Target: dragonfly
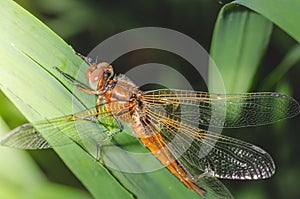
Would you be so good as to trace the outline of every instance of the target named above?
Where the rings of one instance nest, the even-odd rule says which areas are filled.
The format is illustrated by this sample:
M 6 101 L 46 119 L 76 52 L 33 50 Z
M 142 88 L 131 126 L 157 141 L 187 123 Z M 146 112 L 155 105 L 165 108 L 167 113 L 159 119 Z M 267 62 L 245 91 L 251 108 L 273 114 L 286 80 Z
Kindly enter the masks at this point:
M 126 76 L 122 74 L 115 75 L 112 65 L 106 62 L 92 63 L 90 59 L 79 54 L 89 65 L 86 76 L 89 86 L 87 86 L 61 70 L 56 68 L 65 79 L 79 90 L 87 94 L 96 96 L 95 106 L 71 115 L 61 117 L 33 123 L 28 123 L 15 128 L 1 139 L 0 144 L 6 146 L 28 149 L 42 149 L 53 147 L 39 131 L 46 130 L 51 133 L 58 131 L 68 132 L 69 128 L 77 122 L 82 123 L 84 128 L 88 128 L 88 124 L 96 124 L 105 128 L 107 119 L 112 119 L 118 128 L 114 132 L 106 133 L 106 130 L 92 134 L 106 134 L 96 142 L 97 152 L 96 159 L 99 159 L 99 153 L 104 142 L 108 141 L 124 131 L 124 123 L 128 124 L 137 138 L 151 153 L 166 168 L 182 183 L 188 188 L 205 199 L 211 192 L 215 198 L 234 198 L 227 189 L 218 179 L 235 179 L 244 180 L 263 179 L 271 177 L 275 171 L 275 165 L 272 158 L 266 151 L 255 145 L 227 136 L 212 132 L 209 127 L 220 128 L 233 128 L 258 126 L 272 123 L 296 116 L 300 111 L 300 106 L 296 100 L 286 95 L 273 92 L 265 92 L 234 94 L 216 94 L 205 92 L 174 89 L 162 89 L 143 91 Z M 80 145 L 82 137 L 76 138 L 70 134 L 65 134 Z

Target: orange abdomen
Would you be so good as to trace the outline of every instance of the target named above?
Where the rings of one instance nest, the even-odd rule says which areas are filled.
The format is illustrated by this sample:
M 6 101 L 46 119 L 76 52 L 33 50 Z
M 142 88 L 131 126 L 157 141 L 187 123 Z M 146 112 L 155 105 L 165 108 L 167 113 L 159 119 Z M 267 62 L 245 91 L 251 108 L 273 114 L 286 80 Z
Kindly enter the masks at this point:
M 153 133 L 154 134 L 150 137 L 144 138 L 146 137 L 139 137 L 140 140 L 151 152 L 171 173 L 175 176 L 188 188 L 203 196 L 206 192 L 205 190 L 193 182 L 188 175 L 186 171 L 175 158 L 161 142 L 162 138 L 159 134 Z

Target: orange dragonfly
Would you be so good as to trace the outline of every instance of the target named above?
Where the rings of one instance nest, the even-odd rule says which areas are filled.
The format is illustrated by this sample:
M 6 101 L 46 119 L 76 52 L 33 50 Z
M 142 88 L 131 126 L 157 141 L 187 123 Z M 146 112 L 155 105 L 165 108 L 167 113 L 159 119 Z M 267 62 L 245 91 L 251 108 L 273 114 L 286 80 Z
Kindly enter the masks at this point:
M 106 126 L 105 119 L 110 118 L 117 124 L 119 131 L 108 133 L 96 143 L 97 149 L 96 159 L 100 158 L 98 153 L 104 142 L 124 131 L 124 123 L 129 125 L 136 136 L 145 147 L 177 178 L 189 189 L 195 192 L 204 198 L 208 192 L 213 192 L 216 198 L 233 198 L 228 190 L 215 178 L 226 179 L 261 179 L 268 178 L 274 174 L 275 170 L 274 162 L 268 153 L 259 147 L 243 141 L 211 132 L 207 129 L 210 125 L 216 128 L 231 128 L 255 126 L 267 124 L 295 116 L 299 113 L 300 107 L 296 100 L 286 95 L 272 92 L 233 94 L 228 95 L 194 91 L 171 89 L 161 89 L 142 92 L 126 75 L 114 75 L 112 66 L 105 62 L 97 64 L 91 64 L 89 58 L 81 56 L 90 66 L 86 73 L 86 77 L 89 83 L 88 88 L 69 75 L 57 69 L 66 79 L 78 89 L 88 94 L 97 95 L 96 106 L 75 114 L 41 122 L 25 124 L 13 130 L 1 139 L 1 145 L 29 149 L 38 149 L 51 148 L 51 146 L 38 130 L 45 129 L 53 133 L 58 129 L 67 133 L 68 128 L 76 122 L 94 123 L 102 126 Z M 66 133 L 71 139 L 82 145 L 81 140 Z

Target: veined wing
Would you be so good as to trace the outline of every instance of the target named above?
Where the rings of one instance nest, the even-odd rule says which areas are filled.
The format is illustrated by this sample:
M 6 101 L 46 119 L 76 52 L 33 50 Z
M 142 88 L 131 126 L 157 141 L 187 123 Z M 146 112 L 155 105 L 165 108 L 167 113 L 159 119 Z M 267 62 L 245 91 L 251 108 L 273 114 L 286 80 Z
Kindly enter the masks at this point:
M 195 178 L 203 173 L 207 173 L 211 176 L 229 179 L 260 179 L 267 178 L 273 175 L 275 171 L 275 166 L 273 161 L 269 154 L 257 146 L 236 139 L 202 130 L 183 122 L 177 117 L 164 112 L 153 111 L 151 107 L 147 107 L 146 112 L 148 123 L 146 131 L 159 132 L 163 140 L 164 145 L 193 176 Z
M 212 176 L 206 175 L 205 175 L 201 177 L 197 183 L 206 190 L 205 198 L 222 199 L 234 199 L 234 198 L 230 192 L 222 182 L 221 182 L 216 178 Z
M 50 148 L 56 146 L 60 146 L 68 144 L 61 141 L 60 136 L 66 136 L 70 138 L 79 144 L 84 144 L 85 145 L 89 142 L 93 142 L 92 146 L 96 149 L 96 143 L 106 138 L 108 133 L 107 129 L 110 125 L 113 126 L 112 121 L 111 113 L 106 110 L 104 106 L 101 106 L 100 112 L 96 118 L 96 109 L 95 107 L 82 111 L 78 113 L 67 116 L 57 118 L 34 123 L 28 123 L 18 127 L 14 129 L 3 137 L 2 137 L 0 141 L 0 145 L 12 147 L 16 148 L 31 149 L 43 149 Z M 47 137 L 51 138 L 52 141 L 50 145 L 47 140 Z M 44 131 L 43 135 L 39 132 Z
M 250 93 L 238 94 L 213 94 L 204 92 L 170 89 L 162 89 L 158 90 L 150 91 L 145 92 L 144 99 L 148 106 L 159 111 L 163 109 L 171 115 L 173 115 L 188 123 L 193 123 L 195 127 L 199 125 L 206 126 L 211 126 L 224 128 L 230 128 L 252 126 L 264 125 L 295 116 L 300 113 L 300 107 L 297 101 L 287 95 L 271 92 Z

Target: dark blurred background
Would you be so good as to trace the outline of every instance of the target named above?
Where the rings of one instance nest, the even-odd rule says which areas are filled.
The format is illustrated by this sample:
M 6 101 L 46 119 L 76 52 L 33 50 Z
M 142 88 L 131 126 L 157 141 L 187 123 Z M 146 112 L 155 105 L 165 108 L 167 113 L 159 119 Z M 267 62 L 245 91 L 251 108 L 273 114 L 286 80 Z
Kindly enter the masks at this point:
M 110 1 L 82 0 L 66 0 L 62 1 L 44 0 L 35 1 L 31 0 L 24 1 L 16 0 L 19 4 L 47 25 L 77 51 L 84 55 L 89 53 L 95 46 L 107 38 L 125 30 L 147 26 L 169 28 L 183 33 L 191 37 L 199 43 L 209 52 L 215 22 L 219 11 L 224 4 L 216 0 L 191 0 L 187 1 L 173 0 L 162 0 L 158 1 L 148 0 L 139 1 L 119 0 Z M 277 169 L 275 176 L 267 180 L 251 181 L 223 181 L 236 198 L 257 198 L 300 198 L 298 187 L 300 176 L 300 159 L 298 154 L 300 150 L 298 130 L 300 126 L 298 117 L 281 123 L 270 126 L 248 129 L 234 129 L 230 132 L 224 132 L 232 136 L 260 146 L 270 153 L 276 163 Z M 203 90 L 204 88 L 199 80 L 186 70 L 190 68 L 188 63 L 175 55 L 163 51 L 147 50 L 141 50 L 124 55 L 112 64 L 118 73 L 126 72 L 130 67 L 145 63 L 154 62 L 170 65 L 188 77 L 195 89 Z M 263 80 L 280 62 L 290 49 L 296 42 L 285 33 L 276 27 L 274 27 L 270 44 L 264 57 L 252 87 L 254 91 L 260 91 Z M 35 151 L 30 153 L 52 181 L 74 186 L 83 187 L 51 150 L 41 152 Z M 13 128 L 25 122 L 25 120 L 5 97 L 1 93 L 0 97 L 1 103 L 0 111 L 8 125 Z M 289 81 L 288 86 L 291 95 L 300 101 L 300 93 L 297 87 L 300 75 L 299 64 L 291 69 L 283 78 Z M 275 86 L 269 91 L 276 91 Z M 101 61 L 101 57 L 97 59 Z

